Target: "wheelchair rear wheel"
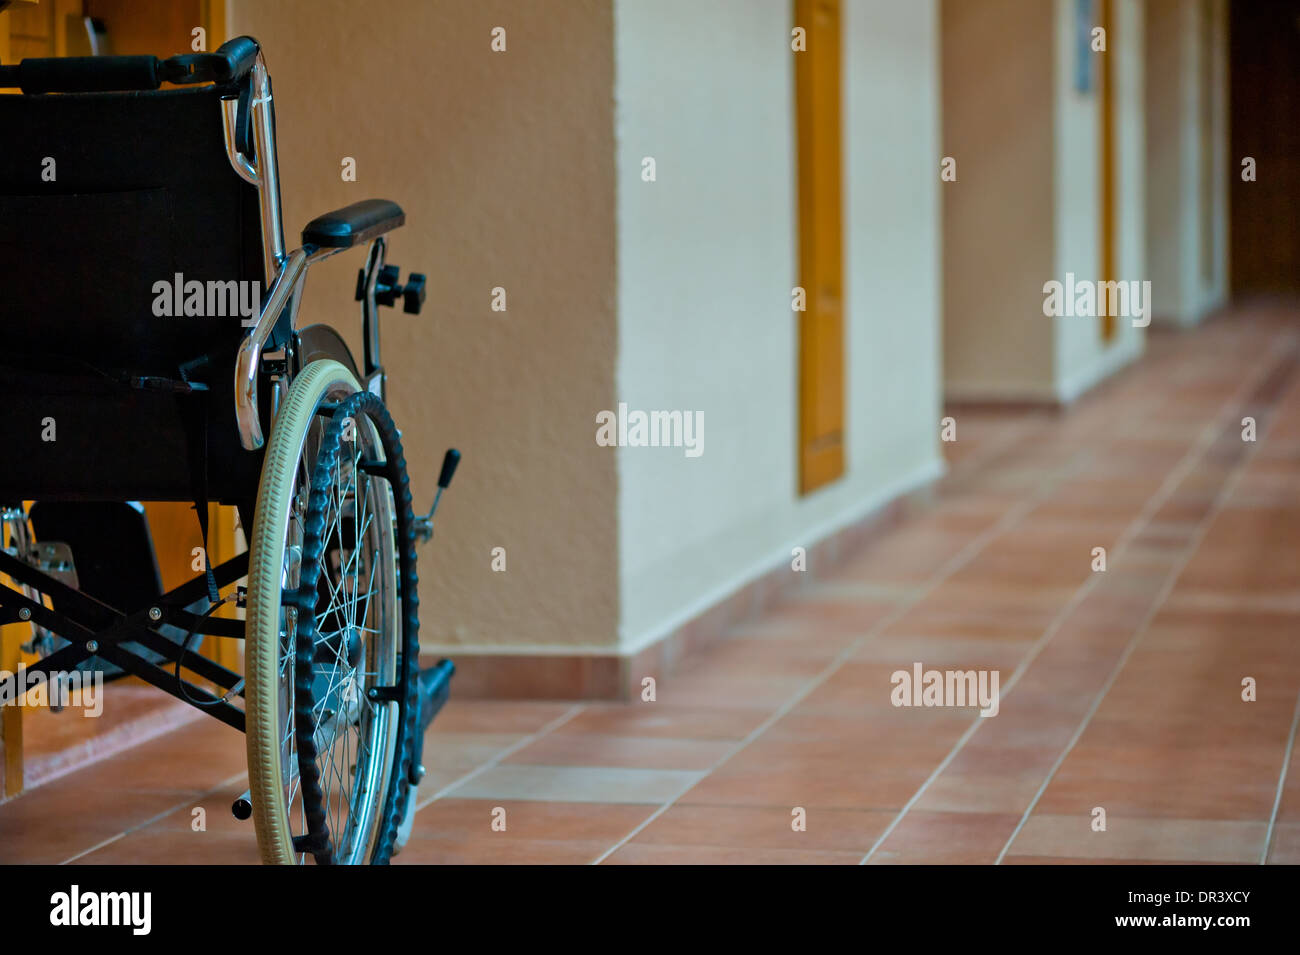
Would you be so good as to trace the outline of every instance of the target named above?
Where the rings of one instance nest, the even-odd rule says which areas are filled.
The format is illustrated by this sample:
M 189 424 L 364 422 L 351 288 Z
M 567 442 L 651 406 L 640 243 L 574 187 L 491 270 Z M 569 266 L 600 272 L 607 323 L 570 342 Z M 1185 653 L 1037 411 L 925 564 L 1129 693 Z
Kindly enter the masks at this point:
M 400 439 L 380 399 L 361 390 L 351 371 L 331 359 L 311 362 L 293 382 L 271 429 L 250 540 L 246 662 L 246 710 L 250 789 L 258 841 L 264 862 L 342 864 L 387 863 L 408 789 L 415 736 L 418 629 L 413 519 Z

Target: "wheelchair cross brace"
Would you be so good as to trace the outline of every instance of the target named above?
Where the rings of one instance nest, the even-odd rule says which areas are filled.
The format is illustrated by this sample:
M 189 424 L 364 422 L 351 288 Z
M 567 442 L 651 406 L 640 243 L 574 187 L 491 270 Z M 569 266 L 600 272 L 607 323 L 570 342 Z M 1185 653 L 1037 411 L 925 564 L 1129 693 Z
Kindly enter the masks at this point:
M 206 576 L 199 576 L 160 596 L 149 607 L 125 614 L 0 550 L 0 572 L 48 597 L 62 610 L 53 610 L 10 586 L 0 586 L 0 624 L 31 621 L 71 643 L 27 668 L 29 673 L 38 672 L 48 675 L 97 656 L 213 716 L 240 731 L 245 731 L 245 712 L 122 645 L 135 642 L 211 682 L 227 692 L 240 685 L 243 677 L 194 651 L 188 652 L 153 629 L 150 624 L 170 623 L 198 634 L 230 638 L 244 638 L 243 621 L 195 615 L 183 608 L 207 594 Z M 218 587 L 228 586 L 248 573 L 247 551 L 211 569 Z

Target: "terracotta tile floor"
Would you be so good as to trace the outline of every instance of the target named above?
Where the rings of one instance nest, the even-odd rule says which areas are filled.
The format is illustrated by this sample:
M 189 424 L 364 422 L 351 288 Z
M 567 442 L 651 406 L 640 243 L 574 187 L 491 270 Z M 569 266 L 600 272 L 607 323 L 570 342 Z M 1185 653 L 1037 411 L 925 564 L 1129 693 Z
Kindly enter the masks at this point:
M 429 736 L 423 804 L 402 863 L 1025 863 L 1096 862 L 1300 863 L 1300 372 L 1296 371 L 1300 315 L 1238 312 L 1189 334 L 1152 334 L 1145 359 L 1066 412 L 955 409 L 959 441 L 945 447 L 952 468 L 927 507 L 759 620 L 738 627 L 729 642 L 688 660 L 660 685 L 658 702 L 621 705 L 454 700 Z M 231 819 L 227 806 L 244 785 L 242 739 L 222 725 L 199 720 L 0 804 L 0 858 L 10 862 L 253 862 L 257 857 L 251 826 Z M 1001 709 L 987 720 L 968 708 L 893 707 L 889 674 L 916 662 L 938 669 L 997 669 Z M 1257 419 L 1259 441 L 1241 441 L 1242 417 Z M 1093 547 L 1106 547 L 1107 571 L 1091 570 Z M 1246 677 L 1255 680 L 1257 701 L 1241 700 Z M 496 807 L 506 810 L 506 831 L 491 828 Z M 806 832 L 791 829 L 796 808 L 806 813 Z M 1093 831 L 1097 810 L 1105 810 L 1106 831 Z M 206 812 L 206 829 L 194 831 L 197 809 Z

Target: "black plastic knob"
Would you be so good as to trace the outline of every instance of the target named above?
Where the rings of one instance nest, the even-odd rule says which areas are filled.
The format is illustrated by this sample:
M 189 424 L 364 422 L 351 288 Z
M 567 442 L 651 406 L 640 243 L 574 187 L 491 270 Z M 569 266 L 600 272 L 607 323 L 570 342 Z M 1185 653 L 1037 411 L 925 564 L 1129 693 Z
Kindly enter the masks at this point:
M 377 282 L 375 299 L 378 304 L 391 307 L 395 302 L 402 289 L 400 282 L 400 268 L 395 265 L 385 265 L 380 271 Z
M 426 276 L 419 273 L 411 273 L 403 290 L 404 302 L 404 312 L 411 314 L 419 314 L 426 297 Z

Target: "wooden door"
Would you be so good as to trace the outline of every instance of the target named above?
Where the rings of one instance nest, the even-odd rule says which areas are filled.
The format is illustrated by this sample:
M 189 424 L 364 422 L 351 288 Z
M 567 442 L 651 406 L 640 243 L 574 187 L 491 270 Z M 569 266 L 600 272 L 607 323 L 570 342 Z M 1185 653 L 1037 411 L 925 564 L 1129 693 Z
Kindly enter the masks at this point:
M 845 420 L 844 401 L 844 353 L 843 212 L 841 162 L 841 14 L 839 0 L 795 0 L 795 24 L 805 30 L 806 50 L 795 52 L 800 284 L 805 291 L 805 311 L 799 313 L 799 431 L 800 491 L 805 494 L 840 477 L 844 469 Z

